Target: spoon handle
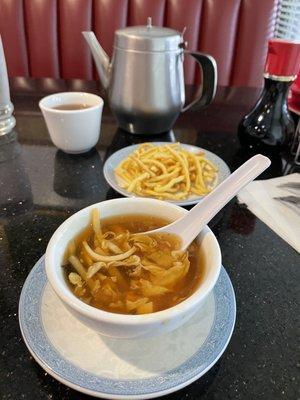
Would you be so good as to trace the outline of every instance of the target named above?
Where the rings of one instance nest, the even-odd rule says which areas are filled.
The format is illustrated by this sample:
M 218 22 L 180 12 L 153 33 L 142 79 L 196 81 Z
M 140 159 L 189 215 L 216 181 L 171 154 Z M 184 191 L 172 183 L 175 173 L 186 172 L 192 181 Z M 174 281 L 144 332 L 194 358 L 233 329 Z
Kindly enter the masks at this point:
M 236 170 L 226 179 L 219 185 L 199 203 L 190 210 L 186 216 L 179 220 L 167 226 L 167 231 L 181 236 L 182 238 L 182 248 L 186 248 L 200 232 L 205 225 L 246 185 L 252 181 L 266 169 L 268 168 L 271 163 L 269 159 L 262 155 L 259 154 L 254 156 Z

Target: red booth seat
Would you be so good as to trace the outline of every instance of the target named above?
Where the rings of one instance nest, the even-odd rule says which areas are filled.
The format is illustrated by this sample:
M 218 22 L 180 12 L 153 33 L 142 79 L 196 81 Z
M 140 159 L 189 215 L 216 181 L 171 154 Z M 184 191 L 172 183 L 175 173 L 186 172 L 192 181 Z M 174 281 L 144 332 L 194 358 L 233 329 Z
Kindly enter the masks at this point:
M 0 0 L 0 28 L 10 76 L 69 78 L 92 79 L 96 77 L 93 66 L 90 52 L 81 34 L 81 30 L 94 30 L 104 49 L 111 55 L 115 30 L 126 25 L 134 25 L 145 24 L 148 16 L 152 16 L 153 24 L 171 27 L 181 31 L 187 26 L 185 37 L 191 49 L 206 52 L 214 56 L 218 64 L 218 81 L 219 85 L 246 86 L 261 86 L 263 66 L 266 53 L 267 39 L 274 35 L 275 20 L 278 6 L 278 0 L 22 0 Z M 186 83 L 194 83 L 198 76 L 194 62 L 187 57 L 185 64 L 185 75 Z

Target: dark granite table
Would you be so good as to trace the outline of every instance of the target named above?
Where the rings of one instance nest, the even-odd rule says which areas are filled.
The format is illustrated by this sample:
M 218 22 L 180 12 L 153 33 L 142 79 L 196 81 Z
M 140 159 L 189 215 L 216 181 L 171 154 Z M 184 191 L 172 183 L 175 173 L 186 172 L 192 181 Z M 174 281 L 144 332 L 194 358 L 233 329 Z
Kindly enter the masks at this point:
M 18 321 L 18 302 L 23 283 L 32 267 L 45 251 L 49 238 L 62 221 L 79 209 L 92 203 L 119 196 L 105 183 L 102 173 L 103 162 L 111 153 L 124 146 L 147 140 L 175 140 L 203 147 L 216 153 L 226 161 L 233 170 L 250 156 L 241 150 L 236 137 L 236 128 L 240 117 L 248 111 L 258 95 L 258 91 L 249 89 L 219 88 L 214 104 L 199 112 L 185 114 L 180 117 L 171 133 L 154 138 L 132 136 L 118 130 L 115 122 L 108 109 L 104 110 L 100 140 L 95 149 L 85 155 L 71 156 L 58 151 L 52 144 L 47 133 L 44 121 L 38 108 L 38 100 L 47 93 L 64 90 L 86 90 L 100 93 L 95 82 L 18 79 L 12 79 L 11 86 L 17 124 L 15 132 L 5 137 L 0 137 L 0 316 L 1 325 L 0 398 L 5 399 L 86 399 L 90 398 L 59 383 L 41 369 L 31 357 L 21 337 Z M 219 361 L 204 377 L 178 392 L 165 397 L 171 399 L 201 399 L 206 400 L 243 399 L 299 399 L 297 380 L 299 376 L 299 352 L 297 358 L 296 331 L 299 314 L 299 285 L 300 271 L 298 254 L 264 224 L 243 207 L 233 201 L 212 220 L 211 226 L 218 238 L 222 250 L 223 262 L 234 286 L 237 302 L 237 317 L 236 326 L 229 346 Z M 293 170 L 283 156 L 274 156 L 272 166 L 263 177 L 279 176 Z

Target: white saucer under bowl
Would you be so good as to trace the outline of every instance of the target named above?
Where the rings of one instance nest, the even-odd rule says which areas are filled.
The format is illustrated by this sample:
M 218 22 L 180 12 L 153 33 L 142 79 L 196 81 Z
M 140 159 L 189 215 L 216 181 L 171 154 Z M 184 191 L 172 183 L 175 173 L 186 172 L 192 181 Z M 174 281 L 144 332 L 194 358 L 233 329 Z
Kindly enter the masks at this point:
M 106 161 L 104 165 L 103 170 L 104 176 L 109 185 L 116 191 L 126 197 L 140 197 L 133 193 L 129 192 L 120 185 L 120 181 L 115 174 L 115 169 L 119 164 L 123 160 L 129 156 L 140 144 L 128 146 L 117 151 L 110 156 Z M 226 163 L 218 156 L 214 153 L 199 147 L 187 144 L 179 143 L 183 148 L 193 153 L 198 153 L 201 151 L 203 151 L 208 160 L 214 163 L 219 169 L 218 174 L 218 184 L 225 180 L 230 174 L 230 170 Z M 197 204 L 204 196 L 191 195 L 187 199 L 177 200 L 179 201 L 171 200 L 167 200 L 171 203 L 181 206 L 185 206 Z M 169 142 L 152 142 L 150 143 L 156 146 L 170 144 Z
M 31 271 L 23 287 L 19 304 L 19 323 L 24 340 L 31 354 L 44 370 L 61 382 L 81 392 L 97 397 L 115 399 L 149 399 L 173 392 L 188 385 L 206 373 L 218 360 L 227 346 L 233 331 L 236 313 L 235 296 L 231 282 L 223 266 L 212 294 L 208 298 L 204 305 L 189 322 L 171 333 L 145 339 L 127 340 L 104 337 L 84 326 L 67 311 L 49 285 L 45 272 L 44 257 L 42 257 Z

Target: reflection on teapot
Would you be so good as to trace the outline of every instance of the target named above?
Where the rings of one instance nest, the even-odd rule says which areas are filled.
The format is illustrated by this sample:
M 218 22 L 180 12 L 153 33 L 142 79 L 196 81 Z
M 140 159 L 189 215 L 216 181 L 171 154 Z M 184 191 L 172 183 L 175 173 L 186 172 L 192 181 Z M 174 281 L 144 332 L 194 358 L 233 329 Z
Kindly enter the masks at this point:
M 67 154 L 59 150 L 55 155 L 54 178 L 54 188 L 55 192 L 64 197 L 72 199 L 79 199 L 88 198 L 92 202 L 99 201 L 100 195 L 104 189 L 103 186 L 105 183 L 102 170 L 103 168 L 101 160 L 97 150 L 94 148 L 86 154 L 75 155 Z
M 115 36 L 113 56 L 111 62 L 93 32 L 82 32 L 91 50 L 103 87 L 107 90 L 110 106 L 116 117 L 120 127 L 129 132 L 136 134 L 155 134 L 169 131 L 180 113 L 191 108 L 199 108 L 208 104 L 212 101 L 215 93 L 217 77 L 216 61 L 212 57 L 202 53 L 185 51 L 185 44 L 182 33 L 169 28 L 151 26 L 151 18 L 149 18 L 146 26 L 127 27 L 116 31 Z M 184 107 L 185 97 L 183 66 L 184 54 L 188 54 L 194 57 L 201 67 L 203 78 L 195 99 L 191 103 Z
M 136 135 L 129 135 L 123 130 L 119 128 L 116 131 L 111 143 L 105 154 L 104 161 L 111 155 L 122 148 L 136 144 L 144 143 L 145 141 L 144 136 Z M 167 132 L 160 135 L 151 135 L 147 136 L 147 142 L 159 142 L 157 141 L 166 142 L 176 142 L 176 139 L 173 130 Z

